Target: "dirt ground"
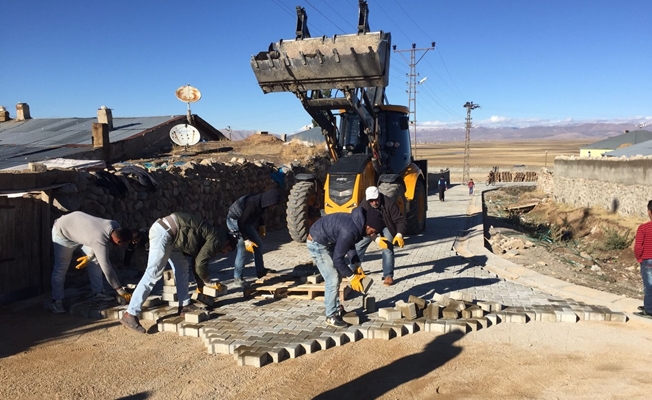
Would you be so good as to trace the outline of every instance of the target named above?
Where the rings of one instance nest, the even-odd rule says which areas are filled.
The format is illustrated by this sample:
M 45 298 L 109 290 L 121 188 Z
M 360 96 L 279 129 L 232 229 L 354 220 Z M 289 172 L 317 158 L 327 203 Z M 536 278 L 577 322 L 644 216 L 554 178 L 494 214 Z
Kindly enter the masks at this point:
M 232 356 L 208 354 L 200 339 L 179 336 L 169 332 L 140 335 L 128 331 L 115 320 L 92 321 L 73 315 L 54 315 L 43 309 L 39 298 L 0 307 L 0 398 L 25 399 L 191 399 L 433 399 L 647 399 L 652 388 L 647 375 L 652 348 L 652 321 L 636 318 L 624 323 L 581 321 L 575 324 L 530 321 L 526 324 L 503 324 L 464 335 L 420 332 L 391 340 L 364 340 L 259 368 L 239 367 Z M 558 250 L 530 253 L 530 261 L 544 261 L 551 274 L 559 277 L 569 267 L 556 263 L 552 257 Z M 537 193 L 504 195 L 492 191 L 491 204 L 531 201 Z M 516 234 L 515 228 L 499 227 L 505 235 Z M 631 291 L 638 287 L 631 276 Z M 145 327 L 150 328 L 151 321 L 144 321 Z M 544 267 L 536 267 L 539 272 L 545 272 Z M 495 218 L 496 225 L 503 220 Z
M 535 191 L 535 187 L 525 188 L 513 187 L 486 192 L 485 196 L 490 230 L 493 252 L 515 263 L 541 273 L 576 284 L 628 297 L 642 299 L 643 292 L 639 268 L 633 253 L 633 241 L 637 227 L 645 221 L 624 218 L 599 209 L 569 208 L 551 202 L 543 193 Z M 530 209 L 533 204 L 537 204 L 534 208 Z
M 525 324 L 503 324 L 468 334 L 438 334 L 422 332 L 391 340 L 364 340 L 259 368 L 238 367 L 232 356 L 208 355 L 200 340 L 167 333 L 140 335 L 128 331 L 116 321 L 92 321 L 69 315 L 53 315 L 41 309 L 37 301 L 3 310 L 0 320 L 0 397 L 7 399 L 116 399 L 120 398 L 139 399 L 404 399 L 647 399 L 652 387 L 647 377 L 652 337 L 648 321 L 632 320 L 625 324 L 583 321 L 576 324 L 533 322 Z
M 328 157 L 324 143 L 317 145 L 299 141 L 285 142 L 273 135 L 265 134 L 254 134 L 245 139 L 236 141 L 202 142 L 192 147 L 187 150 L 176 145 L 168 156 L 184 160 L 197 161 L 204 159 L 212 159 L 219 162 L 229 162 L 234 159 L 239 159 L 243 158 L 250 161 L 270 162 L 277 166 L 288 165 L 295 161 L 304 161 L 308 158 L 320 155 Z M 140 160 L 144 161 L 156 161 L 154 160 Z
M 488 172 L 494 166 L 500 166 L 502 171 L 507 171 L 514 166 L 535 168 L 546 167 L 551 168 L 554 163 L 554 157 L 564 155 L 575 155 L 579 156 L 580 148 L 587 144 L 595 142 L 597 140 L 532 140 L 486 141 L 471 140 L 469 147 L 469 161 L 471 169 L 476 168 L 483 168 Z M 438 143 L 418 144 L 416 151 L 416 158 L 428 160 L 430 166 L 436 166 L 440 168 L 455 167 L 464 167 L 465 142 L 443 142 Z M 479 176 L 472 176 L 477 182 L 484 181 L 486 174 Z
M 54 315 L 42 309 L 42 297 L 0 308 L 0 398 L 15 399 L 376 399 L 647 399 L 652 388 L 647 376 L 652 349 L 652 321 L 635 318 L 624 324 L 604 322 L 502 324 L 465 335 L 420 332 L 391 340 L 364 340 L 259 368 L 239 367 L 232 356 L 209 355 L 200 339 L 179 336 L 169 332 L 141 335 L 128 331 L 115 320 L 94 321 L 71 315 Z M 532 249 L 523 249 L 510 260 L 559 277 L 581 276 L 587 286 L 602 284 L 610 290 L 640 296 L 640 279 L 625 251 L 620 254 L 583 250 L 593 258 L 580 266 L 554 259 L 562 250 L 525 237 L 536 246 Z M 281 144 L 267 138 L 255 138 L 241 144 L 237 150 L 196 154 L 200 158 L 212 157 L 227 161 L 234 157 L 259 158 L 254 154 L 266 154 L 269 161 L 284 163 L 305 156 L 305 152 L 290 148 L 279 154 Z M 493 217 L 499 217 L 503 205 L 529 199 L 492 192 L 497 198 L 488 197 L 497 206 Z M 507 223 L 514 217 L 493 219 L 494 226 L 507 236 L 523 235 Z M 600 266 L 603 276 L 590 269 L 594 263 Z M 592 236 L 600 243 L 597 229 Z M 546 210 L 544 202 L 538 211 Z

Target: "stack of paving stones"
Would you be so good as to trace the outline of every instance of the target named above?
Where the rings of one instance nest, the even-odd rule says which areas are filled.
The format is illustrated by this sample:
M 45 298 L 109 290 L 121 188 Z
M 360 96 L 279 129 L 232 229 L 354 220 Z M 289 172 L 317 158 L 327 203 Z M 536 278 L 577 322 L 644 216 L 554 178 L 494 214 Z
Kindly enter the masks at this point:
M 451 215 L 464 216 L 469 202 L 468 190 L 461 186 L 454 186 L 447 193 L 448 202 L 440 203 L 435 196 L 430 196 L 426 234 L 406 238 L 406 248 L 396 250 L 395 284 L 390 286 L 379 284 L 371 286 L 368 297 L 354 293 L 342 303 L 348 312 L 344 317 L 351 327 L 336 329 L 325 324 L 325 308 L 321 299 L 269 298 L 243 297 L 242 290 L 232 290 L 217 299 L 211 311 L 206 312 L 208 319 L 198 322 L 202 317 L 161 326 L 182 335 L 202 338 L 210 354 L 230 354 L 241 365 L 259 366 L 364 339 L 390 339 L 421 331 L 440 333 L 455 332 L 462 334 L 504 323 L 526 323 L 533 321 L 564 323 L 591 321 L 625 322 L 626 315 L 605 308 L 551 295 L 500 277 L 484 268 L 482 257 L 466 258 L 460 256 L 452 249 L 458 232 L 468 229 L 465 218 L 450 218 Z M 314 275 L 315 270 L 305 244 L 293 242 L 285 231 L 270 231 L 265 239 L 265 265 L 279 273 L 290 273 L 305 265 L 305 275 Z M 367 275 L 377 282 L 382 282 L 381 251 L 372 245 L 367 252 L 363 266 Z M 233 253 L 227 258 L 209 264 L 209 274 L 228 284 L 233 277 Z M 172 313 L 166 304 L 143 308 L 142 319 L 161 322 L 161 318 Z M 245 267 L 245 277 L 253 275 L 254 269 L 251 262 Z M 119 310 L 105 316 L 120 318 Z

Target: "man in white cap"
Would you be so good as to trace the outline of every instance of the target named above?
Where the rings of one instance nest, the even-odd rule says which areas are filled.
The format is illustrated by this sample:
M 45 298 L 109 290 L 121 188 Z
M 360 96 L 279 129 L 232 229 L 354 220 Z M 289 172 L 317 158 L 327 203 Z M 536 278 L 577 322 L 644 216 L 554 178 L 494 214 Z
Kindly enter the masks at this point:
M 365 196 L 365 200 L 358 205 L 366 210 L 373 209 L 379 211 L 383 218 L 386 227 L 377 235 L 370 236 L 365 237 L 356 244 L 356 250 L 361 261 L 362 261 L 368 247 L 372 240 L 375 241 L 382 250 L 383 284 L 388 287 L 394 283 L 394 268 L 395 264 L 394 253 L 394 245 L 398 245 L 401 249 L 404 245 L 404 241 L 403 237 L 406 231 L 406 219 L 395 202 L 391 198 L 381 194 L 376 186 L 371 186 L 366 189 Z

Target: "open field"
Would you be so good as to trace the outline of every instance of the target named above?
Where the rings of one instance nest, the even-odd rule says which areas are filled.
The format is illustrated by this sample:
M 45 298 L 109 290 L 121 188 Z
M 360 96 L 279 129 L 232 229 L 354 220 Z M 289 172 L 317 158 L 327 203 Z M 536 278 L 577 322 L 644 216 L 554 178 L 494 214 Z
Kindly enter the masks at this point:
M 535 140 L 505 141 L 472 141 L 470 147 L 470 167 L 482 167 L 488 171 L 493 166 L 500 166 L 502 170 L 506 170 L 515 165 L 523 165 L 528 168 L 552 167 L 555 157 L 562 155 L 569 156 L 574 155 L 579 156 L 579 148 L 587 144 L 593 143 L 597 140 Z M 417 146 L 415 159 L 428 159 L 429 166 L 436 166 L 442 168 L 464 167 L 464 142 L 442 142 L 438 143 L 421 144 Z

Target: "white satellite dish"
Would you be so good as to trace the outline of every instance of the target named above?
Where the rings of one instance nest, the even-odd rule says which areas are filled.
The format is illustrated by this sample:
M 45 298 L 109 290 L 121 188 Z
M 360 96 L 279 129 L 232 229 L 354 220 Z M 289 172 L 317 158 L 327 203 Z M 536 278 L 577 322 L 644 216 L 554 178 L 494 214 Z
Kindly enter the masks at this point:
M 176 97 L 181 101 L 188 103 L 200 101 L 201 97 L 201 92 L 196 88 L 188 84 L 177 89 L 175 92 Z
M 170 133 L 170 137 L 172 141 L 176 144 L 180 146 L 191 146 L 197 144 L 200 140 L 200 133 L 196 128 L 191 125 L 185 124 L 180 124 L 171 128 Z

